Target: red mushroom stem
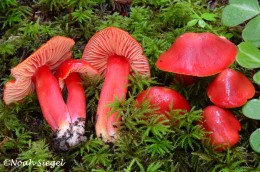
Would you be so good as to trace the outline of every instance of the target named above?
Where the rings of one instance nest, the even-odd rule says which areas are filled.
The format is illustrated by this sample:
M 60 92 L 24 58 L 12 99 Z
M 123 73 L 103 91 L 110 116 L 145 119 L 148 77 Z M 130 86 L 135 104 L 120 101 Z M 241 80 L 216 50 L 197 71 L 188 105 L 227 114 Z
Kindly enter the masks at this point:
M 69 122 L 69 126 L 66 126 L 66 128 L 61 128 L 56 132 L 55 145 L 57 147 L 63 150 L 66 150 L 86 140 L 84 136 L 85 131 L 86 109 L 86 100 L 84 90 L 81 84 L 81 80 L 78 74 L 74 72 L 70 74 L 69 74 L 65 81 L 66 86 L 68 94 L 67 100 L 66 104 L 68 112 L 70 116 Z
M 80 119 L 84 119 L 85 122 L 86 114 L 86 99 L 84 90 L 81 83 L 81 80 L 78 74 L 76 73 L 71 73 L 65 80 L 65 82 L 68 94 L 67 100 L 67 104 L 68 110 L 70 114 L 72 124 Z
M 119 126 L 118 124 L 120 117 L 119 117 L 117 112 L 116 112 L 112 114 L 108 114 L 111 109 L 107 104 L 111 103 L 117 98 L 120 100 L 125 99 L 126 94 L 127 92 L 128 76 L 130 72 L 130 66 L 126 58 L 122 56 L 113 55 L 108 58 L 108 60 L 107 69 L 103 86 L 101 91 L 100 98 L 98 103 L 97 116 L 96 130 L 97 136 L 99 136 L 103 138 L 107 141 L 112 141 L 116 135 L 115 136 L 116 131 Z
M 85 130 L 86 110 L 86 99 L 84 89 L 81 83 L 80 75 L 76 72 L 84 73 L 92 77 L 98 74 L 97 70 L 88 63 L 82 60 L 70 59 L 63 62 L 59 67 L 56 72 L 56 76 L 57 80 L 56 81 L 58 85 L 63 86 L 63 82 L 64 80 L 67 90 L 68 97 L 67 95 L 66 105 L 68 112 L 70 116 L 69 127 L 60 130 L 56 133 L 57 137 L 55 144 L 60 148 L 61 147 L 65 150 L 72 146 L 76 145 L 85 140 L 84 134 Z
M 63 150 L 67 150 L 71 147 L 76 145 L 85 140 L 84 133 L 86 113 L 86 101 L 83 87 L 81 85 L 80 79 L 77 73 L 73 73 L 68 76 L 65 81 L 67 87 L 68 93 L 67 105 L 65 104 L 57 78 L 55 77 L 47 66 L 41 66 L 37 71 L 33 77 L 33 81 L 35 85 L 38 98 L 43 115 L 47 122 L 55 133 L 54 143 L 56 148 Z
M 86 99 L 84 90 L 81 83 L 81 80 L 77 72 L 88 73 L 93 75 L 98 73 L 94 68 L 84 61 L 74 60 L 70 59 L 63 62 L 59 67 L 56 72 L 56 78 L 47 65 L 42 66 L 38 68 L 38 69 L 33 77 L 33 81 L 35 85 L 38 98 L 43 114 L 47 122 L 55 133 L 54 143 L 56 148 L 63 150 L 67 150 L 71 147 L 76 145 L 85 140 L 84 134 L 85 130 L 86 108 Z M 64 80 L 67 90 L 68 95 L 66 103 L 64 101 L 58 79 L 61 83 Z
M 55 130 L 65 127 L 66 129 L 69 125 L 70 118 L 66 104 L 64 102 L 60 88 L 56 78 L 55 78 L 50 70 L 47 66 L 43 66 L 38 69 L 33 78 L 33 81 L 35 85 L 37 95 L 43 115 L 47 122 L 51 127 L 53 131 L 57 131 Z

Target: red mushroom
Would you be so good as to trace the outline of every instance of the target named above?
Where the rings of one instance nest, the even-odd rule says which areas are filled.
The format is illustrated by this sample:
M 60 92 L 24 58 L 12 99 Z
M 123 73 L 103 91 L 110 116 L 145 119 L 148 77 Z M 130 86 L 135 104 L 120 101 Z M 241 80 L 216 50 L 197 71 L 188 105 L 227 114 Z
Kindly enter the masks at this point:
M 11 74 L 15 79 L 6 83 L 4 91 L 4 103 L 9 104 L 22 100 L 24 97 L 33 92 L 35 87 L 37 95 L 43 115 L 47 122 L 51 127 L 55 135 L 55 145 L 62 150 L 67 150 L 69 147 L 74 146 L 84 140 L 82 128 L 81 116 L 80 114 L 78 119 L 72 124 L 70 112 L 76 117 L 76 111 L 70 111 L 64 101 L 62 95 L 57 78 L 54 76 L 52 71 L 56 69 L 61 63 L 70 58 L 72 55 L 70 51 L 75 42 L 71 39 L 59 36 L 57 36 L 52 38 L 24 61 L 11 70 Z M 69 92 L 68 98 L 68 102 L 70 102 L 70 97 L 76 92 L 83 92 L 79 85 L 78 76 L 72 73 L 66 80 L 65 78 L 66 85 Z M 85 102 L 84 94 L 78 99 Z M 70 109 L 73 107 L 72 103 L 69 103 Z M 73 101 L 79 101 L 76 96 Z M 95 69 L 91 68 L 91 72 Z
M 232 64 L 235 60 L 237 52 L 237 48 L 233 43 L 222 37 L 219 37 L 211 33 L 185 33 L 176 39 L 176 40 L 169 49 L 160 56 L 155 65 L 161 70 L 174 73 L 186 75 L 198 76 L 200 77 L 213 75 L 218 73 L 225 69 Z
M 96 69 L 89 63 L 83 60 L 71 59 L 67 59 L 69 60 L 64 61 L 59 67 L 56 72 L 56 77 L 58 78 L 61 89 L 64 87 L 64 81 L 71 73 L 75 73 L 75 72 L 79 73 L 83 76 L 90 78 L 92 78 L 96 76 L 99 76 Z
M 190 111 L 190 107 L 188 101 L 180 94 L 176 91 L 165 87 L 153 86 L 155 87 L 151 87 L 146 90 L 143 91 L 137 95 L 136 100 L 139 106 L 143 101 L 148 101 L 151 106 L 156 108 L 157 106 L 158 108 L 158 110 L 156 110 L 156 113 L 164 115 L 168 118 L 170 117 L 165 113 L 170 111 L 170 108 L 174 110 L 179 110 Z
M 73 140 L 79 141 L 83 141 L 83 135 L 85 131 L 86 108 L 86 99 L 84 90 L 82 86 L 80 77 L 78 73 L 80 73 L 84 75 L 86 75 L 91 78 L 95 76 L 98 76 L 98 71 L 94 68 L 88 63 L 82 60 L 70 59 L 65 61 L 58 67 L 58 68 L 56 72 L 56 77 L 58 80 L 60 84 L 61 88 L 63 88 L 63 82 L 65 82 L 68 94 L 66 102 L 67 108 L 70 115 L 70 120 L 71 134 L 68 140 L 61 140 L 55 142 L 63 145 L 62 141 L 64 142 L 64 147 L 66 146 L 67 142 L 69 143 L 73 142 Z M 57 131 L 57 139 L 60 138 L 58 135 L 59 134 Z M 76 143 L 71 146 L 78 144 Z M 59 144 L 58 147 L 60 147 Z
M 70 52 L 71 47 L 74 45 L 74 41 L 71 39 L 59 36 L 56 36 L 51 39 L 45 44 L 42 46 L 28 58 L 11 70 L 11 74 L 15 79 L 11 81 L 6 83 L 4 92 L 4 96 L 3 98 L 5 103 L 8 104 L 22 100 L 26 96 L 34 91 L 34 85 L 32 82 L 32 78 L 35 74 L 35 72 L 41 67 L 43 71 L 46 65 L 49 70 L 56 69 L 61 63 L 67 59 L 71 58 L 72 54 Z
M 105 78 L 103 86 L 100 94 L 100 98 L 98 104 L 97 114 L 96 131 L 97 136 L 102 138 L 105 141 L 113 141 L 116 137 L 116 132 L 120 122 L 119 118 L 116 113 L 108 115 L 111 109 L 108 104 L 114 101 L 116 97 L 121 100 L 126 98 L 128 79 L 129 74 L 135 71 L 143 75 L 149 76 L 150 74 L 149 64 L 147 58 L 144 56 L 142 48 L 139 43 L 126 32 L 120 29 L 113 27 L 109 27 L 100 31 L 93 36 L 89 41 L 84 50 L 82 58 L 88 62 L 96 68 Z
M 207 106 L 203 111 L 203 118 L 201 124 L 205 129 L 207 132 L 211 132 L 206 136 L 210 139 L 211 144 L 218 147 L 217 150 L 221 151 L 233 146 L 239 141 L 240 135 L 239 137 L 239 132 L 241 129 L 241 125 L 240 123 L 234 115 L 229 111 L 216 106 Z
M 234 108 L 239 107 L 243 105 L 247 102 L 247 100 L 253 97 L 255 93 L 255 89 L 253 85 L 248 78 L 241 73 L 232 69 L 225 69 L 225 70 L 218 74 L 215 79 L 211 82 L 207 89 L 207 94 L 211 101 L 217 106 L 224 108 Z

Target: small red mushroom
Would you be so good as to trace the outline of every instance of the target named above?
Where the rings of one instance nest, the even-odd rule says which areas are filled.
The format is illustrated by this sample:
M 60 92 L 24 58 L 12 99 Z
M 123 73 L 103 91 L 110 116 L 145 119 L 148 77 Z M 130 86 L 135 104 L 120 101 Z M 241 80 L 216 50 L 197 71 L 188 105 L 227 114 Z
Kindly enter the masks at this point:
M 169 117 L 166 112 L 169 112 L 171 107 L 172 110 L 179 110 L 190 111 L 190 107 L 188 101 L 180 94 L 176 91 L 172 89 L 164 87 L 156 86 L 152 87 L 151 87 L 141 92 L 137 95 L 136 100 L 139 106 L 143 101 L 148 101 L 151 106 L 155 108 L 159 107 L 158 108 L 155 113 L 161 114 L 166 116 L 168 119 Z
M 176 40 L 169 49 L 162 54 L 160 56 L 155 65 L 161 70 L 178 74 L 197 76 L 201 77 L 206 76 L 210 76 L 218 73 L 225 69 L 232 64 L 235 60 L 237 52 L 236 46 L 231 42 L 223 37 L 219 37 L 211 33 L 185 33 L 176 39 Z
M 229 111 L 216 106 L 207 106 L 203 111 L 203 118 L 201 123 L 200 124 L 204 127 L 207 132 L 211 132 L 206 136 L 210 139 L 210 143 L 215 146 L 217 146 L 217 150 L 221 151 L 233 146 L 240 140 L 239 132 L 241 129 L 241 125 L 240 123 L 234 115 Z
M 108 115 L 111 109 L 108 104 L 114 101 L 116 97 L 120 100 L 125 99 L 127 91 L 127 87 L 129 74 L 133 74 L 135 71 L 142 75 L 150 76 L 150 70 L 148 61 L 146 57 L 144 56 L 142 47 L 140 45 L 129 33 L 120 29 L 113 27 L 109 27 L 100 31 L 93 36 L 89 41 L 84 50 L 82 57 L 85 60 L 95 67 L 105 78 L 103 86 L 100 94 L 100 98 L 98 103 L 96 128 L 96 132 L 97 136 L 102 138 L 105 141 L 113 141 L 117 138 L 116 132 L 119 125 L 120 119 L 116 113 Z
M 243 105 L 247 102 L 247 100 L 253 97 L 255 93 L 255 89 L 253 85 L 248 78 L 241 73 L 232 69 L 225 69 L 225 70 L 218 74 L 214 79 L 209 85 L 207 89 L 207 94 L 211 101 L 217 106 L 224 108 L 234 108 L 239 107 Z
M 53 130 L 55 137 L 54 139 L 56 148 L 62 150 L 66 150 L 84 140 L 83 133 L 84 135 L 84 122 L 80 122 L 84 112 L 80 112 L 80 114 L 75 110 L 70 110 L 74 108 L 70 100 L 73 99 L 74 104 L 78 107 L 84 108 L 85 99 L 84 90 L 82 90 L 79 79 L 76 73 L 68 74 L 64 77 L 68 91 L 68 107 L 63 99 L 60 86 L 59 87 L 58 79 L 54 76 L 52 71 L 55 71 L 61 64 L 72 56 L 70 51 L 75 42 L 72 39 L 60 36 L 55 36 L 37 50 L 25 60 L 11 70 L 11 74 L 15 79 L 6 83 L 4 91 L 4 101 L 7 105 L 21 100 L 36 89 L 37 96 L 40 104 L 43 115 L 47 122 Z M 91 67 L 90 73 L 96 70 Z M 75 121 L 71 121 L 72 118 L 70 113 L 72 113 L 73 118 Z M 80 107 L 76 104 L 80 101 Z M 65 69 L 59 70 L 63 72 Z M 76 119 L 77 114 L 79 118 Z
M 67 94 L 68 94 L 66 102 L 67 108 L 70 115 L 70 119 L 71 135 L 68 140 L 62 140 L 66 146 L 66 142 L 73 143 L 72 146 L 77 144 L 72 142 L 84 140 L 83 135 L 85 131 L 86 109 L 86 101 L 85 92 L 83 86 L 82 86 L 80 77 L 78 73 L 81 73 L 82 75 L 86 75 L 91 78 L 95 76 L 99 76 L 98 71 L 94 68 L 88 63 L 86 61 L 73 59 L 69 59 L 60 64 L 55 74 L 60 84 L 61 90 L 63 87 L 63 82 L 65 83 L 67 90 Z M 56 143 L 62 144 L 60 139 L 60 141 L 56 141 Z M 57 134 L 57 138 L 60 138 L 58 131 Z M 58 147 L 60 147 L 59 144 Z

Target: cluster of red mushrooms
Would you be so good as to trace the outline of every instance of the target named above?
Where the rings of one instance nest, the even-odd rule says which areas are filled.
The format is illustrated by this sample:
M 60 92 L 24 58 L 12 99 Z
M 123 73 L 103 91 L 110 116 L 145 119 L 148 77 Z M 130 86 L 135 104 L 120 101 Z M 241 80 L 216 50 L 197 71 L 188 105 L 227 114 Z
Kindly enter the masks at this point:
M 81 76 L 92 78 L 96 77 L 104 77 L 104 81 L 100 95 L 96 115 L 96 123 L 95 128 L 97 136 L 106 142 L 114 142 L 118 136 L 117 132 L 121 118 L 117 112 L 110 114 L 111 109 L 108 105 L 116 99 L 122 100 L 126 99 L 128 81 L 128 77 L 136 72 L 144 76 L 150 77 L 150 67 L 147 59 L 140 44 L 127 32 L 115 27 L 107 27 L 97 33 L 90 39 L 85 48 L 81 59 L 73 59 L 71 49 L 75 43 L 72 39 L 60 36 L 53 37 L 25 60 L 10 71 L 14 79 L 6 83 L 4 91 L 4 102 L 8 105 L 12 103 L 20 101 L 29 94 L 36 90 L 37 95 L 43 115 L 45 119 L 52 129 L 54 133 L 54 146 L 60 150 L 67 150 L 85 141 L 86 98 L 81 81 Z M 206 131 L 212 132 L 208 135 L 213 145 L 221 145 L 220 149 L 224 149 L 235 144 L 239 139 L 239 131 L 241 127 L 240 123 L 232 113 L 225 109 L 240 107 L 250 98 L 254 96 L 255 91 L 251 82 L 241 73 L 232 69 L 228 68 L 234 61 L 236 56 L 237 50 L 235 45 L 226 39 L 210 33 L 186 33 L 177 38 L 171 47 L 159 57 L 156 66 L 163 71 L 171 72 L 185 76 L 193 76 L 200 77 L 217 75 L 207 89 L 207 94 L 214 105 L 206 107 L 203 111 L 203 120 L 200 125 L 203 125 Z M 150 104 L 160 108 L 155 113 L 168 117 L 166 112 L 170 110 L 170 108 L 179 110 L 190 111 L 190 106 L 187 100 L 175 90 L 165 87 L 153 86 L 137 95 L 136 101 L 140 103 L 144 100 L 148 100 Z M 67 93 L 66 101 L 63 95 L 64 89 Z
M 211 33 L 185 33 L 176 39 L 172 46 L 165 52 L 161 55 L 156 63 L 156 66 L 163 71 L 172 72 L 184 78 L 189 78 L 186 76 L 199 77 L 213 76 L 215 77 L 206 89 L 208 97 L 213 104 L 204 108 L 202 114 L 203 118 L 199 125 L 202 125 L 209 134 L 207 136 L 210 140 L 211 144 L 217 147 L 217 150 L 224 150 L 236 144 L 239 140 L 239 132 L 241 129 L 241 125 L 237 118 L 227 109 L 240 107 L 246 103 L 248 99 L 252 98 L 255 93 L 255 88 L 248 78 L 241 73 L 233 69 L 229 68 L 234 62 L 237 54 L 237 49 L 235 45 L 224 37 L 219 37 Z M 180 99 L 178 100 L 184 104 L 188 103 Z M 183 110 L 188 110 L 184 108 Z

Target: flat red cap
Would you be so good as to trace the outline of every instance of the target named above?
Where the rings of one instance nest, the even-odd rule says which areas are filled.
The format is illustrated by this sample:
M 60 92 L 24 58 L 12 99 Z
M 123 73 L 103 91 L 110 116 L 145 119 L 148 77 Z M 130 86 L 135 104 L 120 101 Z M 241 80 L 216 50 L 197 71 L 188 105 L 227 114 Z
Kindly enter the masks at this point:
M 228 40 L 222 37 L 217 36 L 211 33 L 185 33 L 176 39 L 176 40 L 169 49 L 160 56 L 156 63 L 156 65 L 159 69 L 164 71 L 187 75 L 198 76 L 208 76 L 216 74 L 227 68 L 229 66 L 235 61 L 237 50 L 236 46 Z

